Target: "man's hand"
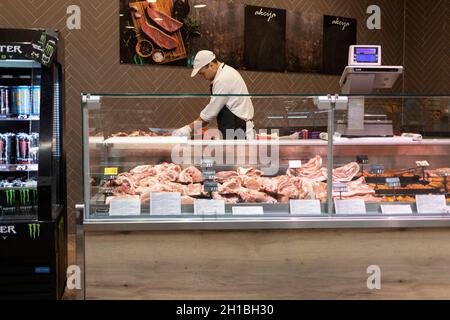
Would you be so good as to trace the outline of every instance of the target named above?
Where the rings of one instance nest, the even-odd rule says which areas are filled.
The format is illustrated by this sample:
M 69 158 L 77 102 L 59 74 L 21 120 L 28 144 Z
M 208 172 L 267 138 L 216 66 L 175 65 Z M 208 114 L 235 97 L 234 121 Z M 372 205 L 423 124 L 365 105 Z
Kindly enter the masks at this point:
M 172 132 L 172 136 L 177 136 L 181 137 L 185 136 L 189 138 L 191 137 L 192 130 L 191 129 L 189 125 L 187 125 L 179 129 L 175 130 Z

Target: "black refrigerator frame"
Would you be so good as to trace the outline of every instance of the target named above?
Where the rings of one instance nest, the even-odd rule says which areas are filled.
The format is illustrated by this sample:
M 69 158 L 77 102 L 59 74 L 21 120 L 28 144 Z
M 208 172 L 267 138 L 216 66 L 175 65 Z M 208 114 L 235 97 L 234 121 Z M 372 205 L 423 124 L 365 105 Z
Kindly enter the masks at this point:
M 45 29 L 0 29 L 0 49 L 10 45 L 22 46 L 14 53 L 5 57 L 0 55 L 0 85 L 2 85 L 2 72 L 11 63 L 23 62 L 33 64 L 39 63 L 40 77 L 39 151 L 39 158 L 37 176 L 37 214 L 30 218 L 21 218 L 19 209 L 17 214 L 10 216 L 0 215 L 0 300 L 17 299 L 61 299 L 65 290 L 68 259 L 67 254 L 67 201 L 65 155 L 63 144 L 64 112 L 63 103 L 63 67 L 57 61 L 57 43 L 59 35 L 57 31 Z M 50 50 L 46 51 L 46 45 L 50 46 Z M 49 54 L 44 58 L 44 52 Z M 2 125 L 0 120 L 0 130 Z

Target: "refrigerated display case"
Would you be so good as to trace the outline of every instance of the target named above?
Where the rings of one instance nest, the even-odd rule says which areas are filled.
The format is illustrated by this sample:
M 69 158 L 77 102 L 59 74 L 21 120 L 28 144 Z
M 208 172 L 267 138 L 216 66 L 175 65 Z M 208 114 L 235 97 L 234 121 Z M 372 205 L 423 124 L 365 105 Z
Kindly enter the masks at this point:
M 433 137 L 431 127 L 413 134 L 403 131 L 409 128 L 409 119 L 423 116 L 410 109 L 410 105 L 439 105 L 447 115 L 438 121 L 449 122 L 450 96 L 386 95 L 364 95 L 367 114 L 388 118 L 392 126 L 393 136 L 373 133 L 387 131 L 370 131 L 374 136 L 351 138 L 338 135 L 334 129 L 349 111 L 347 105 L 330 103 L 326 108 L 319 102 L 331 97 L 322 95 L 281 95 L 263 94 L 251 96 L 255 111 L 256 140 L 240 139 L 224 140 L 214 129 L 214 124 L 207 130 L 200 128 L 193 137 L 176 137 L 171 135 L 172 130 L 193 121 L 210 99 L 210 95 L 192 94 L 143 95 L 127 94 L 82 94 L 83 129 L 84 193 L 84 229 L 90 230 L 259 229 L 304 228 L 442 227 L 450 225 L 449 202 L 450 135 L 449 126 L 439 124 L 439 131 Z M 372 128 L 377 125 L 377 119 L 368 122 Z M 314 117 L 314 128 L 307 120 Z M 389 123 L 384 119 L 379 125 L 385 126 Z
M 52 30 L 0 29 L 0 71 L 1 110 L 0 115 L 0 237 L 0 299 L 42 298 L 47 299 L 61 298 L 65 285 L 67 262 L 67 231 L 65 165 L 62 141 L 63 133 L 62 67 L 56 60 L 56 42 L 59 34 Z

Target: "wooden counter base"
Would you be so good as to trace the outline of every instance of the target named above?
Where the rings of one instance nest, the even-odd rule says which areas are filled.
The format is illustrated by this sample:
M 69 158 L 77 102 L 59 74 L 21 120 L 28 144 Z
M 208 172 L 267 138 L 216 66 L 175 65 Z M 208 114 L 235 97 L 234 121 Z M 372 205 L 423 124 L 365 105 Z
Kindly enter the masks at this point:
M 86 233 L 85 242 L 86 278 L 86 299 L 450 299 L 450 233 L 448 229 L 368 230 L 342 230 L 203 231 L 167 231 L 100 233 Z M 371 290 L 367 289 L 367 280 L 370 275 L 366 272 L 369 265 L 378 265 L 381 269 L 381 290 Z

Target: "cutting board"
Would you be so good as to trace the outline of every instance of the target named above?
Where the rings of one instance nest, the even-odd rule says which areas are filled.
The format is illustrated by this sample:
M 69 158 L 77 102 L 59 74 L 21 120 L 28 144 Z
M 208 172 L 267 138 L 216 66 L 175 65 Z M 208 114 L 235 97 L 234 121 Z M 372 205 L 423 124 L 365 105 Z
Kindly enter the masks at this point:
M 152 42 L 155 50 L 157 47 L 141 30 L 141 25 L 140 21 L 143 19 L 149 19 L 147 15 L 146 10 L 149 4 L 147 1 L 142 1 L 138 2 L 129 3 L 130 8 L 134 6 L 138 9 L 137 12 L 141 15 L 141 19 L 137 19 L 131 9 L 130 10 L 133 21 L 134 26 L 136 33 L 137 40 L 139 41 L 144 39 Z M 180 29 L 174 33 L 170 35 L 175 37 L 178 41 L 179 45 L 174 49 L 169 51 L 164 49 L 159 49 L 165 53 L 165 60 L 158 64 L 163 64 L 178 60 L 185 59 L 187 56 L 186 48 L 185 48 Z M 172 10 L 173 4 L 172 0 L 160 0 L 156 2 L 156 9 L 170 16 L 172 15 Z

